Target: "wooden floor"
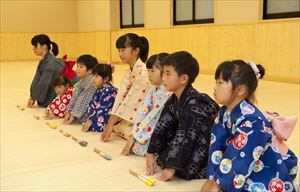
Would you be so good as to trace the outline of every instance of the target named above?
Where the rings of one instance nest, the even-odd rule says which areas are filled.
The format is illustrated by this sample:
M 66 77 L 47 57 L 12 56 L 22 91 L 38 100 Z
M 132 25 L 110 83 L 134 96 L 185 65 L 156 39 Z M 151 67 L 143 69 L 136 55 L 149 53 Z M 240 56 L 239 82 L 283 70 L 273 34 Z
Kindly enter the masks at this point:
M 35 120 L 32 115 L 42 115 L 43 109 L 40 108 L 20 110 L 15 105 L 25 105 L 29 96 L 29 88 L 38 62 L 2 62 L 1 64 L 1 191 L 122 191 L 199 191 L 203 181 L 199 180 L 187 181 L 176 179 L 165 183 L 157 181 L 156 185 L 152 187 L 147 186 L 136 178 L 129 174 L 128 170 L 132 169 L 145 174 L 145 159 L 141 157 L 133 156 L 126 157 L 119 154 L 125 141 L 113 136 L 109 143 L 104 143 L 100 142 L 100 133 L 81 133 L 79 125 L 61 125 L 61 119 L 52 120 L 59 126 L 58 129 L 52 129 L 47 126 L 44 120 Z M 258 104 L 261 109 L 275 111 L 281 114 L 288 115 L 297 115 L 299 118 L 299 84 L 293 84 L 265 81 L 260 81 L 257 93 Z M 213 76 L 207 75 L 200 75 L 194 85 L 200 92 L 205 92 L 212 96 L 214 81 Z M 296 154 L 299 158 L 299 120 L 297 126 L 288 142 L 287 142 L 290 147 Z M 62 129 L 74 136 L 85 140 L 89 143 L 87 147 L 82 147 L 76 143 L 70 138 L 64 136 L 57 130 Z M 108 161 L 102 158 L 92 151 L 94 146 L 110 154 L 114 160 Z M 117 71 L 114 75 L 115 81 L 117 86 L 122 73 L 124 72 L 125 66 L 117 65 Z M 160 174 L 156 173 L 152 178 L 157 179 Z M 299 169 L 297 180 L 299 181 Z

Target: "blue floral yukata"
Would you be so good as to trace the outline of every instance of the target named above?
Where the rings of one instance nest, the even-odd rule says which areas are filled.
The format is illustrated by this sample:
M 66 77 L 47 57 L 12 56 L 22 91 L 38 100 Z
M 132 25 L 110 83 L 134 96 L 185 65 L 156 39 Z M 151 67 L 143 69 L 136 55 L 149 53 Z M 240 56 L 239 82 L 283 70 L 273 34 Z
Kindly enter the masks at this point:
M 214 180 L 219 184 L 223 191 L 231 192 L 236 191 L 248 191 L 255 192 L 262 191 L 279 192 L 284 191 L 289 192 L 296 191 L 293 184 L 297 171 L 297 158 L 290 149 L 287 154 L 283 156 L 279 152 L 277 147 L 272 143 L 272 127 L 263 114 L 252 104 L 244 100 L 237 105 L 230 113 L 225 105 L 219 110 L 219 114 L 216 119 L 212 130 L 210 152 L 208 164 L 208 173 L 207 175 L 209 180 Z
M 108 84 L 104 84 L 102 88 L 96 90 L 96 91 L 92 99 L 89 104 L 86 115 L 88 116 L 86 117 L 92 121 L 92 123 L 90 127 L 89 130 L 97 132 L 101 132 L 106 125 L 110 116 L 111 111 L 114 104 L 117 93 L 117 89 L 113 86 L 112 85 L 107 83 Z

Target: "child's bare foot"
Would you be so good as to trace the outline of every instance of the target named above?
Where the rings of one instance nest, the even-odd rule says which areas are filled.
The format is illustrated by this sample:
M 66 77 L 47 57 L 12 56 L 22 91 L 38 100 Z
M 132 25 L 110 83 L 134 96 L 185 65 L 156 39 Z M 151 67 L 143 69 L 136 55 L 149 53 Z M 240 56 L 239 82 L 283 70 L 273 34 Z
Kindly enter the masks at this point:
M 87 119 L 86 122 L 84 122 L 81 130 L 85 132 L 87 132 L 91 126 L 92 125 L 92 121 L 89 119 Z

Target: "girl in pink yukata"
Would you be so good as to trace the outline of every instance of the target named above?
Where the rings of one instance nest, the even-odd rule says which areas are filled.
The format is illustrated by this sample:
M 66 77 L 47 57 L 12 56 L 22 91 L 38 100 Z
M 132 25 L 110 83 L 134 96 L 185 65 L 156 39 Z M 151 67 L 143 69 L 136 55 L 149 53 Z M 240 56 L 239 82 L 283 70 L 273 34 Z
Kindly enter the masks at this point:
M 166 53 L 161 53 L 156 55 L 151 56 L 146 63 L 146 66 L 148 70 L 149 80 L 153 86 L 149 90 L 147 96 L 145 97 L 143 106 L 140 108 L 138 116 L 135 120 L 133 128 L 129 140 L 124 147 L 121 154 L 125 155 L 129 155 L 131 152 L 136 155 L 143 156 L 146 154 L 150 139 L 161 112 L 163 108 L 165 103 L 169 97 L 172 93 L 165 90 L 162 80 L 163 69 L 162 62 L 164 58 L 169 55 Z
M 143 101 L 148 91 L 150 84 L 147 76 L 148 76 L 146 65 L 143 63 L 147 60 L 149 47 L 148 41 L 145 37 L 141 37 L 136 34 L 129 33 L 117 38 L 116 46 L 119 51 L 119 55 L 123 63 L 127 63 L 130 68 L 128 68 L 121 80 L 121 84 L 109 119 L 107 124 L 102 133 L 101 138 L 102 141 L 107 142 L 110 137 L 112 132 L 115 131 L 119 137 L 128 140 L 133 126 L 133 123 L 136 118 L 138 114 L 138 109 L 142 107 Z
M 67 107 L 71 100 L 73 93 L 72 85 L 69 79 L 68 79 L 64 76 L 56 76 L 52 84 L 53 87 L 57 95 L 57 97 L 48 105 L 46 111 L 45 109 L 45 114 L 44 119 L 50 120 L 51 119 L 55 116 L 62 118 L 64 117 L 66 110 Z

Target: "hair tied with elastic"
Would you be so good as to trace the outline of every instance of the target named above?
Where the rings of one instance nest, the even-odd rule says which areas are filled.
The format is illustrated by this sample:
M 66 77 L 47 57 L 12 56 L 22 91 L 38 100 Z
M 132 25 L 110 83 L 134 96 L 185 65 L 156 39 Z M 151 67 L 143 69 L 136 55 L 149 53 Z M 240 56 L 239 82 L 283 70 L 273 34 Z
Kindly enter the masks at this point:
M 254 62 L 250 61 L 248 61 L 247 64 L 249 64 L 254 72 L 257 79 L 258 81 L 260 79 L 261 75 L 259 70 L 257 66 Z
M 115 67 L 112 63 L 108 61 L 107 64 L 111 70 L 112 73 L 116 72 L 115 71 Z

